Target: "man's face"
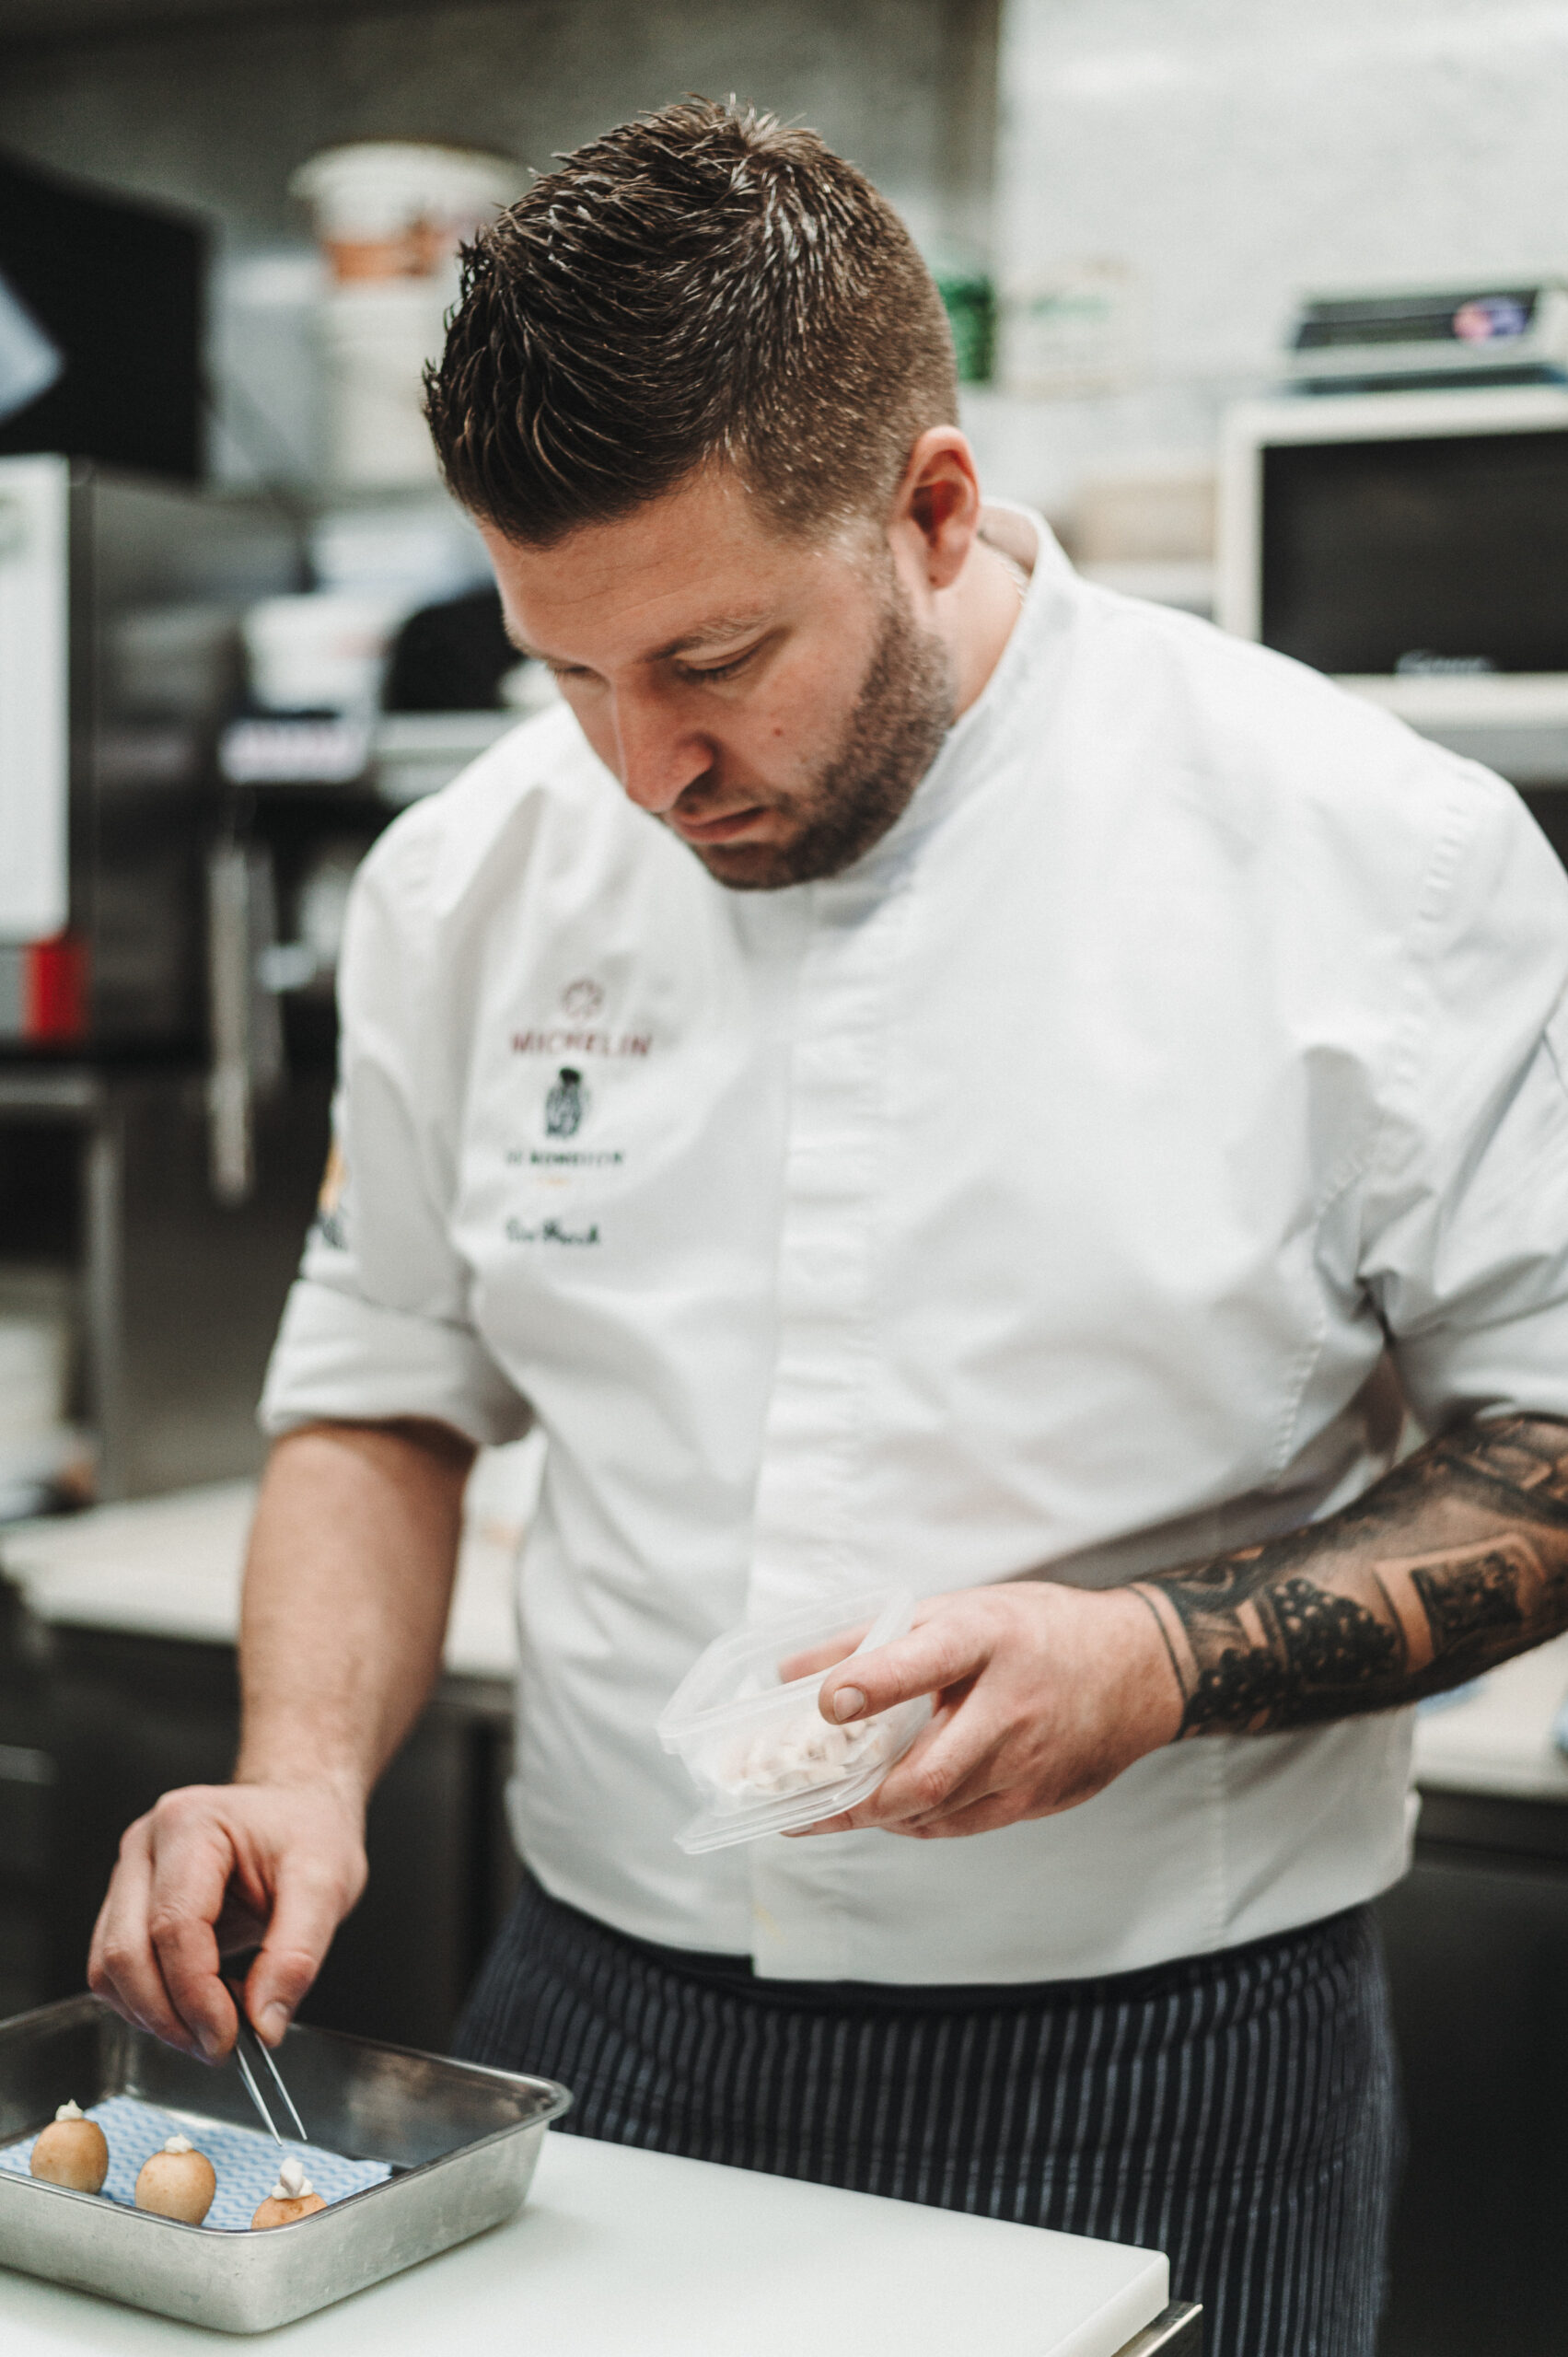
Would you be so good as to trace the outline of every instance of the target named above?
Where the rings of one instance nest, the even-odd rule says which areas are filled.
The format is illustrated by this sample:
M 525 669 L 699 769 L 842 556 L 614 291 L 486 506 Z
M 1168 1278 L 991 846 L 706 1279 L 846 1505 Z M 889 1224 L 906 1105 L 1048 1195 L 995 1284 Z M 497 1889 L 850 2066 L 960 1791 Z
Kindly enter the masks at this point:
M 610 524 L 583 528 L 547 550 L 525 547 L 485 529 L 511 633 L 520 646 L 549 664 L 591 746 L 636 804 L 679 832 L 718 881 L 736 889 L 774 888 L 842 872 L 900 815 L 951 724 L 956 701 L 947 646 L 919 610 L 923 582 L 906 552 L 902 572 L 885 538 L 786 539 L 733 472 L 714 469 Z

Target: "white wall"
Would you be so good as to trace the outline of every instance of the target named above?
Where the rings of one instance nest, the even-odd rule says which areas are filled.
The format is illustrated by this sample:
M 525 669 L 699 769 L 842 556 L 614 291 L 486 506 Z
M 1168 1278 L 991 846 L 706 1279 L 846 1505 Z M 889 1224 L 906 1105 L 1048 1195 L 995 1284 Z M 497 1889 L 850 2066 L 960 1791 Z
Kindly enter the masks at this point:
M 1267 382 L 1300 291 L 1432 283 L 1479 273 L 1568 273 L 1568 6 L 1563 0 L 1007 0 L 1004 21 L 995 248 L 1005 282 L 1036 284 L 1085 260 L 1125 264 L 1132 295 L 1134 353 L 1121 389 L 1092 398 L 1027 403 L 984 396 L 972 416 L 994 486 L 1063 508 L 1083 475 L 1156 455 L 1205 454 L 1225 400 Z

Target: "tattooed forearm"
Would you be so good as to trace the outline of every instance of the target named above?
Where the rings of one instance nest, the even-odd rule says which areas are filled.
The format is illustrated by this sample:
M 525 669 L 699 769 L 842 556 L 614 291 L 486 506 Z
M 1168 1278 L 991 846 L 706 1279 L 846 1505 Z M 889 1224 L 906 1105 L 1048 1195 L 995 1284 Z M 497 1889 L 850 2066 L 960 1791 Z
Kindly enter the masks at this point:
M 1254 1548 L 1159 1573 L 1132 1584 L 1159 1622 L 1185 1701 L 1181 1733 L 1278 1731 L 1398 1705 L 1457 1684 L 1568 1627 L 1568 1422 L 1520 1416 L 1493 1423 L 1469 1422 L 1427 1445 L 1340 1515 Z

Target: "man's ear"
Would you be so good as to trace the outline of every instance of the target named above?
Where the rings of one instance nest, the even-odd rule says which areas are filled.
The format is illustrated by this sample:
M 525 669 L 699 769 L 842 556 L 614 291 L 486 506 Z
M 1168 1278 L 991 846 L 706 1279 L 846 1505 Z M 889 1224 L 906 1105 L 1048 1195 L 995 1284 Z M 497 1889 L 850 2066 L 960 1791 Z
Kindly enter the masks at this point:
M 962 567 L 978 531 L 981 503 L 978 474 L 970 446 L 958 427 L 940 426 L 929 429 L 914 444 L 893 504 L 890 523 L 892 534 L 919 535 L 918 556 L 933 592 L 950 586 Z

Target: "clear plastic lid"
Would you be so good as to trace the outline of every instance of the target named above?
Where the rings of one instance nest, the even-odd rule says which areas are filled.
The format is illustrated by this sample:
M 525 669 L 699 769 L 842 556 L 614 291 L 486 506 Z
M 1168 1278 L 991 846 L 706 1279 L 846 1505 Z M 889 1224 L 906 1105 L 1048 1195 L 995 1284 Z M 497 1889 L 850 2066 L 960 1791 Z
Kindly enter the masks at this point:
M 841 1661 L 905 1635 L 912 1624 L 914 1597 L 906 1591 L 880 1588 L 729 1632 L 708 1647 L 667 1705 L 656 1728 L 665 1749 L 680 1755 L 705 1805 L 676 1839 L 691 1855 L 816 1823 L 865 1799 L 909 1747 L 930 1714 L 930 1697 L 921 1697 L 843 1727 L 824 1721 L 817 1702 L 823 1678 Z

